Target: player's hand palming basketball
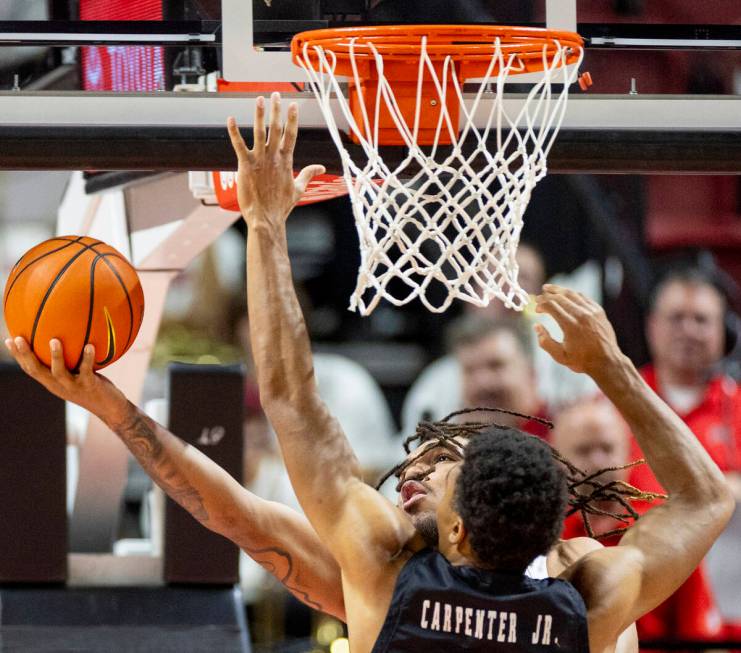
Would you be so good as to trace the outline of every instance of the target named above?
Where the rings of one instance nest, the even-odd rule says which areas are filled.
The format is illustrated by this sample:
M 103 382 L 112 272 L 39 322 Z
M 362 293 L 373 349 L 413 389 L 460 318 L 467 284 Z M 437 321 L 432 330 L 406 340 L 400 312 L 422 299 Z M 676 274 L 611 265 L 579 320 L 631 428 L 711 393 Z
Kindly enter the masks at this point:
M 303 193 L 312 178 L 324 172 L 324 167 L 320 165 L 306 166 L 294 179 L 293 172 L 293 154 L 298 132 L 298 109 L 295 103 L 290 104 L 285 125 L 281 125 L 280 95 L 273 92 L 270 103 L 269 130 L 265 125 L 265 102 L 263 97 L 257 98 L 253 132 L 253 146 L 250 150 L 239 132 L 235 119 L 230 117 L 227 123 L 230 139 L 238 159 L 237 187 L 238 200 L 243 216 L 249 225 L 259 220 L 278 221 L 282 224 Z
M 576 291 L 550 284 L 545 284 L 541 295 L 536 298 L 536 312 L 549 314 L 556 320 L 564 334 L 563 342 L 558 342 L 551 337 L 543 325 L 535 324 L 539 345 L 558 362 L 575 372 L 583 372 L 594 376 L 607 367 L 606 363 L 615 361 L 623 357 L 618 345 L 615 333 L 600 305 Z
M 120 412 L 127 404 L 127 399 L 119 389 L 103 376 L 93 371 L 95 352 L 93 345 L 89 344 L 85 346 L 78 374 L 73 374 L 65 366 L 61 341 L 55 339 L 50 342 L 51 356 L 51 369 L 40 362 L 24 339 L 18 336 L 14 339 L 9 338 L 5 340 L 6 347 L 24 371 L 53 394 L 64 400 L 73 402 L 108 421 L 117 417 Z

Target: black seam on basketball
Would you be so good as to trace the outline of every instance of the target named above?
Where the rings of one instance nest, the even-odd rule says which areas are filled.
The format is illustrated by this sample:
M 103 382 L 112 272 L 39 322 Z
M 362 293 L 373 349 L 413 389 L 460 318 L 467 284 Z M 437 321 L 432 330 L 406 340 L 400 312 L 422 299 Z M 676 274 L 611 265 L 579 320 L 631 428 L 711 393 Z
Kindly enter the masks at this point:
M 88 247 L 79 241 L 84 237 L 79 237 L 75 240 L 71 240 L 64 238 L 53 238 L 48 240 L 59 240 L 66 241 L 67 244 L 43 254 L 26 264 L 15 276 L 9 287 L 7 289 L 5 293 L 4 306 L 4 310 L 13 287 L 23 272 L 38 261 L 52 254 L 60 251 L 75 243 L 79 243 L 84 247 Z M 16 264 L 17 265 L 23 257 L 20 258 Z
M 88 344 L 92 323 L 95 294 L 94 281 L 96 265 L 103 255 L 93 249 L 96 255 L 90 266 L 89 287 L 89 307 L 86 330 L 81 350 L 77 361 L 72 371 L 74 373 L 78 372 L 84 355 L 85 346 Z
M 47 289 L 34 319 L 29 346 L 32 352 L 35 354 L 34 342 L 37 329 L 40 318 L 46 303 L 51 293 L 61 277 L 72 264 L 84 253 L 92 250 L 92 245 L 84 245 L 84 248 L 67 261 L 67 262 L 58 273 Z
M 133 332 L 133 321 L 134 317 L 133 312 L 133 307 L 129 293 L 123 280 L 116 269 L 106 260 L 108 257 L 112 257 L 120 259 L 130 265 L 130 262 L 122 256 L 116 252 L 99 254 L 103 259 L 103 261 L 113 273 L 116 277 L 126 297 L 128 305 L 130 318 L 130 326 L 126 344 L 121 351 L 126 351 L 130 343 Z
M 130 318 L 130 327 L 126 345 L 122 351 L 126 351 L 129 345 L 133 331 L 133 308 L 129 294 L 124 282 L 123 281 L 115 268 L 106 261 L 104 261 L 114 273 L 118 279 L 123 291 L 124 291 L 129 306 Z M 116 251 L 104 253 L 105 257 L 112 257 L 117 258 L 132 266 L 134 270 L 132 263 L 122 255 Z M 100 253 L 94 248 L 93 246 L 93 251 Z
M 99 243 L 100 241 L 85 236 L 67 237 L 57 236 L 49 239 L 45 242 L 51 241 L 58 240 L 69 242 L 80 242 L 84 238 L 88 238 L 95 241 L 89 244 L 92 245 Z
M 93 247 L 90 248 L 96 253 L 96 257 L 91 264 L 90 271 L 90 299 L 88 321 L 82 350 L 73 371 L 77 373 L 81 364 L 84 353 L 84 348 L 89 342 L 93 316 L 95 291 L 94 285 L 95 271 L 98 262 L 102 260 L 118 280 L 127 299 L 130 315 L 130 323 L 129 334 L 126 345 L 127 348 L 130 341 L 133 328 L 133 310 L 129 296 L 123 281 L 117 271 L 106 259 L 109 257 L 115 257 L 128 262 L 116 252 L 107 252 L 101 253 Z M 103 366 L 110 362 L 115 355 L 115 347 L 108 350 L 104 359 L 99 361 L 95 361 L 96 365 Z M 110 331 L 112 325 L 108 325 Z

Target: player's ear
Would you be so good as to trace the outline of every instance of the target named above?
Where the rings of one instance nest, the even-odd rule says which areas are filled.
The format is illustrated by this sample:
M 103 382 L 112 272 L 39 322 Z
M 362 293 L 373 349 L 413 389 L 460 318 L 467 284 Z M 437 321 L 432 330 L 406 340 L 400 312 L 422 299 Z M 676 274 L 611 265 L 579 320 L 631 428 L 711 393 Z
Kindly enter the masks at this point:
M 448 534 L 448 539 L 451 545 L 458 547 L 465 541 L 467 534 L 467 530 L 460 515 L 455 514 L 451 528 Z

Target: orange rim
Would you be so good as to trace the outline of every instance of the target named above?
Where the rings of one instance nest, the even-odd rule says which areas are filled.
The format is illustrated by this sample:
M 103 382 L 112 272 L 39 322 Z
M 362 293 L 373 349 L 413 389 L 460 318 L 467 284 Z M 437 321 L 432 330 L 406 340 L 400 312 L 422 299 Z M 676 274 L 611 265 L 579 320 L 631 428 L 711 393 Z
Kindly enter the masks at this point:
M 510 74 L 520 74 L 544 70 L 544 60 L 550 65 L 559 49 L 565 48 L 564 65 L 577 63 L 584 41 L 577 33 L 537 28 L 479 25 L 387 25 L 314 30 L 298 33 L 291 42 L 292 59 L 296 63 L 303 58 L 304 47 L 308 46 L 309 61 L 314 68 L 318 60 L 311 50 L 316 46 L 335 55 L 337 62 L 336 74 L 342 75 L 349 74 L 351 55 L 359 62 L 375 60 L 372 47 L 382 56 L 384 61 L 406 64 L 419 62 L 422 37 L 427 36 L 427 54 L 433 62 L 440 62 L 449 57 L 454 61 L 464 64 L 468 78 L 486 74 L 495 50 L 495 40 L 499 39 L 505 62 L 512 53 L 518 57 L 518 65 L 510 70 Z

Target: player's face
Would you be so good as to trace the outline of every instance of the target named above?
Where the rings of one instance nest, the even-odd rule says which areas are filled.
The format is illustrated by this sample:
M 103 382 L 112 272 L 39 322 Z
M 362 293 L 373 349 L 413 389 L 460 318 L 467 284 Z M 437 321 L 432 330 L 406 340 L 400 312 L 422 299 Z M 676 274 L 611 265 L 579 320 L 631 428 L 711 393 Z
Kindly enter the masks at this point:
M 705 371 L 722 357 L 724 342 L 723 317 L 725 308 L 723 299 L 713 287 L 705 284 L 690 284 L 677 281 L 669 284 L 661 291 L 648 324 L 648 337 L 652 355 L 656 364 L 661 367 L 667 367 L 678 373 L 701 373 Z
M 446 480 L 451 467 L 459 466 L 462 461 L 462 449 L 466 442 L 464 438 L 456 438 L 450 449 L 435 442 L 425 443 L 410 453 L 407 459 L 414 461 L 400 473 L 397 487 L 399 492 L 397 503 L 402 510 L 409 515 L 415 527 L 430 545 L 437 545 L 436 511 L 446 492 Z
M 449 536 L 454 530 L 456 525 L 460 520 L 455 507 L 455 500 L 457 481 L 458 477 L 461 472 L 461 466 L 459 465 L 448 469 L 445 471 L 443 494 L 437 508 L 435 516 L 436 522 L 438 529 L 438 543 L 437 541 L 438 550 L 445 555 L 447 554 L 451 543 Z

